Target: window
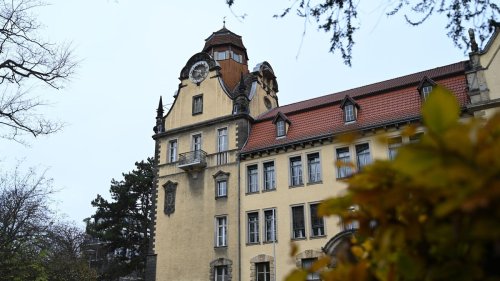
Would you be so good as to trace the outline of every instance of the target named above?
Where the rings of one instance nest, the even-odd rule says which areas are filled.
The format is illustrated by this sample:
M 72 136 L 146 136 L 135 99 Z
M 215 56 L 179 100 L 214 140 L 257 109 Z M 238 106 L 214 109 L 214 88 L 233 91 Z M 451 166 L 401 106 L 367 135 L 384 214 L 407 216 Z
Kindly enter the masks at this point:
M 276 232 L 277 234 L 276 227 L 276 210 L 274 209 L 264 210 L 265 226 L 265 241 L 267 242 L 271 242 L 276 241 Z
M 432 85 L 427 85 L 423 87 L 422 86 L 421 92 L 422 98 L 425 102 L 426 101 L 433 89 Z
M 293 206 L 292 209 L 292 238 L 295 239 L 305 238 L 305 229 L 304 210 L 304 206 Z
M 247 240 L 249 244 L 255 243 L 259 243 L 259 216 L 258 212 L 247 213 L 248 229 L 247 227 L 248 235 Z
M 359 222 L 356 220 L 349 220 L 348 222 L 344 223 L 343 222 L 344 228 L 344 230 L 352 230 L 359 229 Z M 350 214 L 354 214 L 356 212 L 356 208 L 354 207 L 350 207 L 348 211 L 349 211 Z
M 270 278 L 271 275 L 270 270 L 270 266 L 269 262 L 261 262 L 255 264 L 256 268 L 256 281 L 268 281 L 272 280 Z
M 222 128 L 217 130 L 217 151 L 220 152 L 227 151 L 228 149 L 228 135 L 227 128 Z
M 392 160 L 396 158 L 397 152 L 399 148 L 402 144 L 402 138 L 400 137 L 393 137 L 395 138 L 390 138 L 388 141 L 388 156 L 390 160 Z
M 316 260 L 316 258 L 305 258 L 307 259 L 302 259 L 302 268 L 306 270 L 308 270 L 311 268 L 313 264 Z M 308 273 L 306 279 L 306 280 L 311 281 L 321 281 L 319 272 L 314 272 L 312 273 Z
M 197 134 L 192 136 L 192 151 L 194 152 L 193 159 L 193 160 L 197 161 L 201 160 L 201 152 L 202 140 L 202 136 L 201 134 Z
M 201 114 L 203 110 L 203 97 L 202 95 L 198 95 L 193 97 L 192 109 L 192 113 L 193 115 L 197 114 Z
M 350 103 L 348 104 L 346 104 L 344 108 L 344 118 L 345 122 L 351 122 L 356 120 L 354 105 Z
M 349 148 L 347 147 L 343 147 L 345 148 L 340 148 L 336 149 L 337 159 L 337 178 L 344 178 L 350 176 L 352 172 L 351 171 L 351 167 L 349 166 L 351 161 L 350 158 Z
M 355 146 L 356 151 L 357 165 L 358 171 L 360 171 L 367 165 L 371 163 L 371 160 L 368 143 L 364 143 L 366 144 L 360 144 Z
M 229 280 L 228 277 L 228 267 L 224 265 L 222 266 L 215 266 L 215 267 L 214 271 L 215 275 L 214 281 L 225 281 Z
M 177 161 L 177 140 L 170 140 L 168 146 L 168 161 L 169 163 L 173 163 Z
M 247 178 L 248 184 L 247 193 L 254 193 L 259 191 L 258 182 L 258 170 L 257 165 L 252 165 L 247 167 Z
M 275 171 L 274 162 L 267 162 L 263 164 L 264 172 L 264 190 L 273 190 L 276 188 L 275 183 Z
M 321 175 L 320 162 L 319 153 L 314 153 L 312 154 L 307 155 L 308 163 L 308 171 L 309 183 L 321 182 Z
M 323 236 L 325 235 L 324 221 L 322 217 L 319 217 L 317 213 L 319 204 L 311 204 L 310 207 L 311 227 L 311 235 L 312 237 Z
M 227 245 L 227 218 L 226 216 L 222 216 L 220 217 L 216 217 L 216 247 L 223 247 Z
M 217 183 L 217 188 L 216 197 L 227 197 L 227 180 L 218 180 Z
M 214 52 L 215 61 L 216 60 L 223 60 L 227 59 L 226 52 L 226 51 L 222 52 Z
M 296 156 L 298 157 L 294 157 L 290 158 L 290 185 L 293 186 L 303 185 L 302 176 L 302 171 L 301 156 Z
M 286 133 L 285 122 L 284 120 L 278 120 L 276 123 L 276 131 L 277 137 L 285 136 Z
M 237 62 L 242 63 L 242 55 L 234 53 L 233 51 L 232 53 L 232 59 L 236 61 Z

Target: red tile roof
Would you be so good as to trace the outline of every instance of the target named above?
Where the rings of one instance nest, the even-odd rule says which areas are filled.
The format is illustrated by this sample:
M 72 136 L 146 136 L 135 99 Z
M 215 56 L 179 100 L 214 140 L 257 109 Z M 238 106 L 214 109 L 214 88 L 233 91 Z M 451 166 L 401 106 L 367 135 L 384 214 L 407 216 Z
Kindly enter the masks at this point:
M 416 120 L 420 118 L 421 99 L 417 87 L 420 81 L 426 76 L 432 79 L 437 83 L 446 87 L 455 93 L 461 106 L 465 106 L 468 101 L 466 90 L 467 85 L 465 75 L 466 61 L 453 64 L 365 86 L 279 107 L 263 114 L 254 121 L 247 143 L 241 153 L 247 153 L 272 148 L 325 136 L 331 136 L 335 134 L 356 129 L 364 129 L 407 120 Z M 347 94 L 354 99 L 360 106 L 356 122 L 346 125 L 343 120 L 343 112 L 339 105 Z M 285 113 L 291 123 L 285 138 L 276 139 L 275 126 L 272 121 L 278 112 Z
M 222 45 L 232 45 L 240 48 L 245 51 L 246 51 L 246 49 L 243 44 L 241 36 L 237 35 L 224 27 L 223 28 L 217 31 L 212 33 L 205 41 L 206 41 L 204 46 L 203 51 L 204 52 L 208 51 L 211 47 Z

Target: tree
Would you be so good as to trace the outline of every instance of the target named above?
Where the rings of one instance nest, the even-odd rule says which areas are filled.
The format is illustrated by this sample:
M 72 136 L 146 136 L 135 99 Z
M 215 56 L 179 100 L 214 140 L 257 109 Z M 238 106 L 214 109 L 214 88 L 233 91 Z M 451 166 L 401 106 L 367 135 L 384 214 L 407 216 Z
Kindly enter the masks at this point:
M 40 25 L 31 11 L 45 4 L 39 0 L 0 0 L 0 83 L 3 87 L 0 97 L 0 137 L 17 141 L 21 141 L 21 136 L 28 134 L 35 136 L 50 134 L 61 129 L 61 124 L 47 119 L 37 113 L 38 109 L 45 105 L 44 101 L 30 95 L 28 90 L 23 87 L 26 81 L 38 81 L 57 89 L 61 88 L 66 80 L 73 74 L 76 64 L 72 57 L 71 49 L 66 45 L 57 45 L 39 38 L 37 34 L 40 30 Z
M 52 181 L 46 177 L 43 172 L 40 176 L 34 168 L 22 173 L 18 165 L 13 172 L 4 172 L 0 177 L 0 280 L 38 280 L 42 281 L 77 280 L 92 281 L 92 273 L 87 266 L 80 250 L 83 235 L 83 231 L 66 223 L 57 221 L 55 212 L 51 208 L 51 195 L 55 192 L 51 185 Z
M 324 215 L 339 215 L 346 221 L 357 221 L 360 227 L 350 249 L 357 262 L 341 261 L 335 269 L 323 270 L 323 280 L 500 280 L 500 246 L 500 157 L 500 113 L 487 121 L 474 119 L 463 122 L 459 121 L 459 106 L 453 95 L 441 88 L 433 91 L 423 109 L 423 117 L 427 132 L 419 143 L 401 147 L 395 161 L 379 160 L 350 180 L 346 195 L 325 201 L 320 210 Z M 290 275 L 288 280 L 304 280 L 307 272 L 298 269 Z M 318 270 L 324 267 L 329 261 L 321 260 L 312 270 Z M 359 211 L 353 213 L 346 210 L 355 205 Z
M 86 220 L 87 224 L 87 233 L 92 237 L 106 242 L 104 247 L 111 258 L 100 270 L 102 280 L 116 280 L 121 277 L 133 274 L 144 277 L 144 272 L 150 234 L 148 229 L 152 218 L 151 209 L 154 172 L 153 171 L 153 159 L 148 157 L 147 161 L 135 162 L 136 169 L 123 175 L 124 179 L 120 181 L 112 180 L 110 190 L 112 201 L 108 201 L 99 195 L 92 202 L 92 206 L 97 208 L 96 213 Z
M 470 42 L 466 33 L 466 25 L 476 30 L 482 43 L 492 31 L 491 25 L 497 25 L 500 12 L 500 5 L 494 0 L 466 0 L 462 1 L 454 0 L 398 0 L 394 1 L 380 1 L 386 3 L 387 17 L 402 13 L 406 21 L 413 26 L 417 26 L 421 24 L 434 14 L 445 15 L 449 21 L 446 26 L 447 34 L 457 47 L 469 46 Z M 322 0 L 318 1 L 304 0 L 296 0 L 281 13 L 274 16 L 280 18 L 287 16 L 291 11 L 295 11 L 297 15 L 306 19 L 312 18 L 318 25 L 319 29 L 331 34 L 331 41 L 330 52 L 340 51 L 345 64 L 351 66 L 352 50 L 355 42 L 354 38 L 355 32 L 359 27 L 357 10 L 359 1 L 349 0 Z M 229 7 L 233 6 L 236 0 L 225 0 Z

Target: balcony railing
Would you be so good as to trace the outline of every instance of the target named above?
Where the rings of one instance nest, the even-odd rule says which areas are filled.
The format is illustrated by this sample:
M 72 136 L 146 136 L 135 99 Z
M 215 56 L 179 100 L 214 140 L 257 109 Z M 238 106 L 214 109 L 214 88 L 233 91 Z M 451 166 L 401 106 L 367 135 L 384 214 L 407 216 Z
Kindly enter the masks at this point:
M 206 151 L 200 150 L 195 150 L 197 151 L 192 151 L 184 153 L 179 154 L 179 156 L 178 167 L 184 170 L 193 170 L 200 169 L 206 167 L 207 163 L 206 161 L 207 155 Z

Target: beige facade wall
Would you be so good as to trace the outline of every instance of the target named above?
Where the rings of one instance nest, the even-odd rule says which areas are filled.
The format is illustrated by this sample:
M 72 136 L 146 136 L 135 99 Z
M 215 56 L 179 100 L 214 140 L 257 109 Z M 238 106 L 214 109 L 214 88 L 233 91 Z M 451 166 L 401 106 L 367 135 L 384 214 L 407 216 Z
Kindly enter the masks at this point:
M 482 54 L 480 58 L 481 64 L 485 69 L 484 74 L 485 78 L 489 91 L 489 96 L 492 101 L 496 100 L 500 102 L 500 42 L 500 36 L 498 33 L 496 37 L 492 42 L 492 43 L 486 53 Z M 500 112 L 500 109 L 497 105 L 497 107 L 485 110 L 485 114 L 486 113 L 484 117 L 489 118 L 495 113 Z
M 271 280 L 281 280 L 294 268 L 301 264 L 301 258 L 316 257 L 322 254 L 322 248 L 326 243 L 343 229 L 337 217 L 331 217 L 325 218 L 325 236 L 311 237 L 311 229 L 310 204 L 320 202 L 330 197 L 336 196 L 345 191 L 346 185 L 344 180 L 337 179 L 336 160 L 336 148 L 349 147 L 350 159 L 355 162 L 356 157 L 355 146 L 359 144 L 369 143 L 371 159 L 388 159 L 388 144 L 377 141 L 380 137 L 394 137 L 401 136 L 401 130 L 388 130 L 380 130 L 375 133 L 361 137 L 351 144 L 341 143 L 334 141 L 312 146 L 308 145 L 303 148 L 291 149 L 285 152 L 282 149 L 279 153 L 265 154 L 261 157 L 249 158 L 242 161 L 240 167 L 241 184 L 240 188 L 241 196 L 240 230 L 242 238 L 242 259 L 241 280 L 253 281 L 255 268 L 252 261 L 263 255 L 268 256 L 277 265 L 276 269 L 277 279 Z M 272 208 L 276 208 L 277 218 L 277 244 L 263 242 L 264 232 L 264 220 L 263 211 Z M 304 205 L 305 215 L 306 239 L 292 239 L 292 218 L 291 207 Z M 319 152 L 321 167 L 321 183 L 308 183 L 308 176 L 307 155 Z M 248 244 L 248 231 L 247 216 L 248 212 L 259 212 L 260 243 L 254 244 Z M 290 187 L 290 157 L 301 156 L 303 177 L 304 184 L 296 187 Z M 263 191 L 264 179 L 263 163 L 274 161 L 277 187 L 275 191 Z M 248 166 L 258 165 L 259 193 L 247 193 L 248 183 Z M 295 257 L 290 257 L 290 244 L 293 240 L 299 246 L 299 254 Z M 402 137 L 403 143 L 409 143 L 409 137 Z

